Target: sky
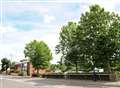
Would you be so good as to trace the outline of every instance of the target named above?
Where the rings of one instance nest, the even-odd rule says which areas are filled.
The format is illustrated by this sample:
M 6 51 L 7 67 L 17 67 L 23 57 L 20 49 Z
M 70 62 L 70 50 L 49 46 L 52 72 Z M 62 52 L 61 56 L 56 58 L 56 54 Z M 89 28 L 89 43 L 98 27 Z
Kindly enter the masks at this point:
M 55 52 L 55 47 L 59 42 L 59 32 L 61 31 L 61 27 L 66 24 L 70 21 L 78 22 L 82 13 L 83 13 L 89 9 L 89 6 L 96 4 L 99 4 L 100 6 L 106 8 L 104 9 L 111 12 L 115 12 L 119 14 L 120 14 L 120 1 L 118 0 L 0 0 L 0 59 L 4 57 L 6 57 L 13 61 L 18 61 L 25 58 L 23 53 L 25 45 L 31 41 L 35 39 L 40 41 L 42 40 L 48 45 L 51 50 L 53 54 L 53 58 L 52 63 L 57 63 L 58 60 L 59 62 L 60 56 L 61 55 L 56 55 Z

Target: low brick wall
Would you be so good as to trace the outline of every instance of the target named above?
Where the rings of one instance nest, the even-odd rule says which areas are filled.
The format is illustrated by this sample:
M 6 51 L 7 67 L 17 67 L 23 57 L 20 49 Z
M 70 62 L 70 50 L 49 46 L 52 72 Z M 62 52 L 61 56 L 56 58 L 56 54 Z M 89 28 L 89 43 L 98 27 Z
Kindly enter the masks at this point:
M 46 74 L 41 77 L 46 78 L 53 78 L 66 79 L 75 79 L 79 80 L 77 79 L 82 80 L 93 80 L 95 76 L 96 80 L 107 81 L 117 81 L 116 76 L 112 74 L 96 74 L 94 77 L 93 74 L 65 74 L 67 75 L 63 74 Z

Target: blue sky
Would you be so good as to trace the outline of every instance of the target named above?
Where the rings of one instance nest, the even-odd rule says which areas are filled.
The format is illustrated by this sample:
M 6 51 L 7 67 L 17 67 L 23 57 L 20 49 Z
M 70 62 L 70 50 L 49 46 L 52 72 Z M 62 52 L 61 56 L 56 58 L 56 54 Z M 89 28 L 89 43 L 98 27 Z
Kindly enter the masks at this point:
M 46 42 L 49 46 L 53 53 L 53 58 L 54 58 L 52 62 L 55 63 L 59 60 L 60 56 L 59 55 L 55 55 L 55 45 L 58 44 L 58 39 L 61 26 L 65 24 L 69 21 L 75 21 L 75 22 L 79 21 L 81 14 L 88 10 L 89 6 L 94 4 L 98 4 L 103 7 L 107 10 L 112 11 L 119 13 L 120 11 L 120 1 L 118 0 L 73 0 L 48 0 L 2 0 L 2 14 L 0 10 L 0 14 L 2 15 L 2 23 L 0 26 L 0 32 L 2 35 L 0 38 L 0 58 L 5 57 L 11 57 L 14 59 L 13 60 L 17 61 L 24 58 L 24 56 L 23 51 L 26 43 L 28 43 L 34 39 L 38 40 L 42 40 Z

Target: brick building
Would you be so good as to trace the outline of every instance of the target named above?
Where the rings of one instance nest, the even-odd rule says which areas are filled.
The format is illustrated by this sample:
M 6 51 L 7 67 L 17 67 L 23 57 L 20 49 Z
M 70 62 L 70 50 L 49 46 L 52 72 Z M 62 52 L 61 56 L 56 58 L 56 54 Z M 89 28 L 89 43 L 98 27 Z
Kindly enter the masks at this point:
M 15 65 L 16 71 L 22 72 L 20 71 L 26 71 L 26 72 L 28 76 L 33 76 L 31 75 L 37 73 L 37 71 L 32 65 L 29 61 L 23 61 L 19 63 L 18 63 Z M 39 69 L 39 74 L 44 74 L 46 71 L 46 69 Z
M 36 71 L 35 69 L 30 62 L 27 62 L 27 75 L 32 76 L 32 74 L 37 73 L 37 69 Z M 39 74 L 45 74 L 46 70 L 47 69 L 39 69 Z

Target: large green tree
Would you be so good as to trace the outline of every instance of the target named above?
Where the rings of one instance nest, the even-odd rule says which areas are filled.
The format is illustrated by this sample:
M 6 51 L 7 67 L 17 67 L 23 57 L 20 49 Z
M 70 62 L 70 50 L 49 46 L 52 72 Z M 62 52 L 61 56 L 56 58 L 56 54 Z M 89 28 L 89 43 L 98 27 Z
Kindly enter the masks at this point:
M 81 46 L 81 48 L 79 47 L 78 42 L 80 43 L 80 41 L 78 41 L 78 38 L 81 37 L 82 37 L 79 32 L 76 31 L 78 31 L 77 28 L 77 23 L 73 22 L 68 22 L 68 24 L 62 27 L 61 30 L 59 40 L 60 40 L 60 44 L 57 45 L 56 48 L 57 53 L 62 53 L 61 62 L 65 62 L 63 63 L 67 65 L 67 67 L 75 66 L 76 68 L 76 72 L 78 72 L 78 67 L 81 62 L 82 64 L 84 60 L 82 60 L 83 56 L 82 52 L 81 52 L 83 48 Z M 78 32 L 79 34 L 77 34 Z M 79 35 L 79 37 L 77 36 Z M 82 44 L 80 45 L 82 46 Z
M 6 71 L 7 74 L 7 70 L 10 66 L 10 60 L 6 59 L 8 58 L 3 58 L 2 60 L 1 58 L 2 68 L 1 70 L 4 71 Z
M 111 67 L 116 64 L 118 63 L 115 63 L 120 61 L 119 54 L 120 56 L 120 16 L 119 18 L 118 14 L 112 13 L 109 12 L 104 10 L 104 9 L 97 5 L 92 5 L 94 6 L 90 6 L 90 11 L 86 12 L 81 16 L 78 26 L 78 30 L 82 30 L 83 34 L 84 41 L 83 42 L 85 46 L 85 56 L 86 54 L 89 58 L 88 60 L 93 63 L 93 68 L 96 67 L 100 67 L 104 68 L 106 72 L 111 72 Z
M 30 60 L 30 61 L 35 69 L 36 69 L 38 74 L 39 74 L 39 69 L 42 68 L 48 68 L 49 64 L 50 66 L 50 61 L 52 58 L 52 54 L 48 46 L 42 41 L 39 41 L 35 40 L 33 41 L 29 42 L 31 43 L 26 44 L 26 45 L 24 52 L 26 58 L 27 56 Z
M 76 65 L 76 71 L 77 69 L 78 64 L 83 64 L 79 66 L 81 66 L 84 68 L 90 69 L 94 69 L 95 67 L 100 68 L 104 68 L 106 72 L 111 72 L 111 68 L 113 68 L 117 66 L 119 61 L 120 61 L 120 21 L 120 17 L 119 15 L 112 12 L 112 13 L 109 12 L 104 10 L 104 9 L 97 5 L 92 5 L 94 6 L 90 6 L 90 10 L 82 14 L 78 23 L 78 24 L 71 22 L 68 23 L 68 25 L 62 27 L 62 29 L 60 33 L 60 42 L 58 46 L 57 44 L 57 52 L 62 54 L 65 60 L 67 60 Z

